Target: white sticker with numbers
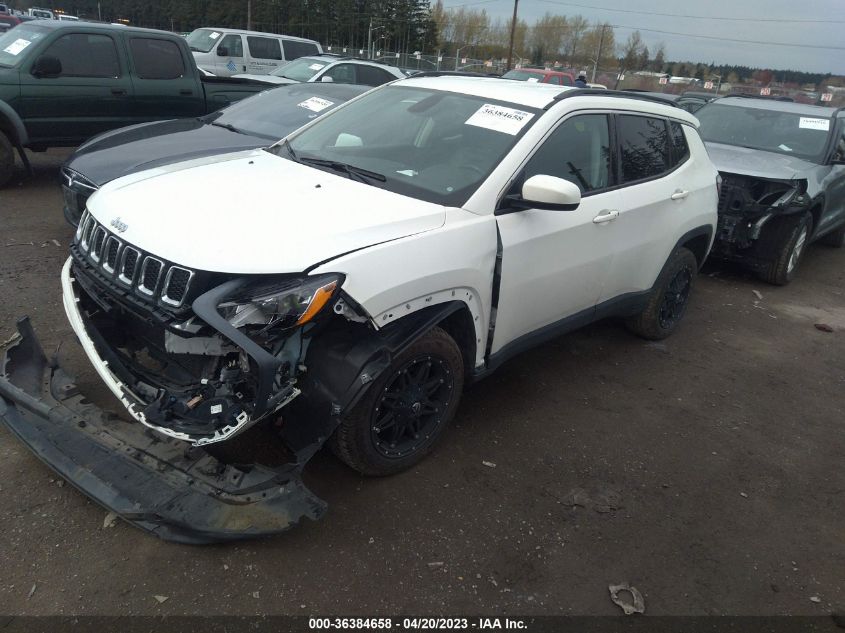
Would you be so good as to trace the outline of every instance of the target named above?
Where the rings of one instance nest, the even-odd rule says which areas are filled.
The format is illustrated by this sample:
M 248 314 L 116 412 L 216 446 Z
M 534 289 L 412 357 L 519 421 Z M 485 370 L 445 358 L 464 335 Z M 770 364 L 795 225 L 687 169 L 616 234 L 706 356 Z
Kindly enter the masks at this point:
M 26 48 L 31 44 L 31 41 L 25 39 L 19 38 L 14 41 L 3 50 L 7 53 L 16 56 L 22 52 Z
M 330 101 L 316 97 L 312 97 L 298 104 L 298 106 L 315 112 L 319 112 L 333 105 L 335 103 Z
M 512 135 L 515 135 L 535 116 L 531 113 L 506 107 L 490 104 L 485 104 L 466 121 L 465 124 L 488 129 Z
M 799 123 L 799 129 L 810 129 L 822 131 L 829 131 L 830 127 L 830 120 L 828 119 L 815 118 L 801 117 Z

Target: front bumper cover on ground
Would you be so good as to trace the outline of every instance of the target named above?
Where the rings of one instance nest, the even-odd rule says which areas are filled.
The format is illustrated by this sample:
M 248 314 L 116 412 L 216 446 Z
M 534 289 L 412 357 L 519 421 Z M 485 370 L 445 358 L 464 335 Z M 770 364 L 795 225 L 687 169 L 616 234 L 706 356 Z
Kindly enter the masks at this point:
M 255 464 L 242 468 L 222 463 L 201 448 L 191 448 L 184 441 L 160 436 L 141 425 L 122 420 L 86 400 L 78 391 L 71 377 L 53 360 L 47 360 L 27 318 L 17 323 L 21 339 L 8 348 L 0 366 L 0 419 L 38 457 L 86 495 L 129 522 L 166 540 L 196 544 L 258 537 L 277 533 L 294 526 L 302 517 L 318 520 L 326 510 L 326 504 L 303 485 L 297 466 L 274 469 Z

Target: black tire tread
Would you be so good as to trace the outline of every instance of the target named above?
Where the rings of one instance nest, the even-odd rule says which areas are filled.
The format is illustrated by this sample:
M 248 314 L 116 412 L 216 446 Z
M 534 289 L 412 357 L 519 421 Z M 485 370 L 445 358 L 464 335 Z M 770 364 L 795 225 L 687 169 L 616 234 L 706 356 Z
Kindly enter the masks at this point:
M 775 219 L 773 225 L 765 227 L 763 235 L 760 239 L 759 250 L 762 252 L 775 253 L 775 257 L 770 261 L 766 265 L 759 273 L 760 278 L 769 284 L 782 286 L 788 284 L 795 276 L 800 266 L 800 259 L 792 271 L 788 273 L 788 264 L 796 240 L 802 227 L 807 223 L 808 229 L 808 242 L 802 254 L 802 260 L 809 244 L 810 234 L 812 230 L 812 215 L 808 212 L 801 214 Z
M 684 247 L 680 247 L 672 253 L 664 266 L 653 287 L 646 306 L 641 313 L 629 319 L 625 324 L 631 332 L 647 340 L 662 340 L 669 336 L 674 330 L 677 324 L 673 328 L 666 329 L 661 326 L 659 320 L 659 313 L 666 287 L 683 266 L 689 266 L 693 270 L 690 285 L 690 293 L 694 287 L 698 269 L 698 262 L 693 252 Z
M 4 132 L 0 131 L 0 188 L 4 187 L 11 179 L 14 171 L 15 163 L 14 148 L 8 137 Z
M 464 379 L 463 356 L 459 347 L 452 337 L 441 328 L 435 327 L 421 337 L 395 358 L 393 366 L 401 365 L 408 359 L 422 352 L 430 352 L 434 349 L 451 361 L 454 378 L 454 395 L 450 405 L 450 410 L 438 430 L 438 437 L 423 450 L 405 458 L 390 461 L 368 449 L 368 438 L 370 431 L 370 412 L 392 372 L 387 369 L 373 384 L 359 403 L 343 416 L 339 425 L 329 441 L 330 448 L 342 461 L 355 470 L 367 476 L 383 476 L 395 474 L 409 468 L 423 459 L 437 445 L 453 416 L 459 404 Z

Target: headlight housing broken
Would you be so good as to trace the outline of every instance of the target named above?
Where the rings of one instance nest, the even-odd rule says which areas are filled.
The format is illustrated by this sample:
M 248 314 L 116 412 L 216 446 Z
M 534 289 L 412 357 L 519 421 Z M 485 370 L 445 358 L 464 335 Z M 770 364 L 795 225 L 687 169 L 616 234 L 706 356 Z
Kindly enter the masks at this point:
M 309 277 L 266 280 L 250 283 L 238 290 L 237 294 L 218 305 L 218 312 L 235 327 L 254 326 L 272 328 L 288 329 L 308 323 L 326 307 L 334 302 L 344 280 L 344 276 L 336 273 Z

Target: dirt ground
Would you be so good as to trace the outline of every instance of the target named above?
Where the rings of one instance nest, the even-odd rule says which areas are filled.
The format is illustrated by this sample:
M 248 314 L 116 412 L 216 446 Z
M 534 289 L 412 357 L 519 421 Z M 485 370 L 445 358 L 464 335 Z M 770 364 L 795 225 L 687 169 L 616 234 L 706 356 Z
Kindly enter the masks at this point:
M 628 581 L 643 593 L 648 614 L 823 615 L 845 607 L 845 251 L 815 245 L 808 253 L 797 281 L 785 288 L 769 287 L 737 270 L 711 266 L 700 276 L 688 315 L 679 332 L 664 343 L 645 343 L 612 322 L 603 322 L 518 357 L 465 394 L 457 419 L 437 452 L 411 472 L 385 479 L 362 479 L 324 450 L 306 468 L 306 483 L 331 506 L 326 516 L 273 539 L 224 546 L 182 546 L 164 543 L 124 523 L 104 529 L 105 511 L 57 478 L 4 429 L 0 429 L 0 614 L 426 614 L 620 614 L 608 597 L 608 585 Z M 66 151 L 33 156 L 38 174 L 0 192 L 0 342 L 12 335 L 16 318 L 29 313 L 48 352 L 64 340 L 62 351 L 84 387 L 97 387 L 71 334 L 60 303 L 59 273 L 72 233 L 62 217 L 58 170 Z M 815 329 L 816 322 L 833 326 L 832 334 Z

